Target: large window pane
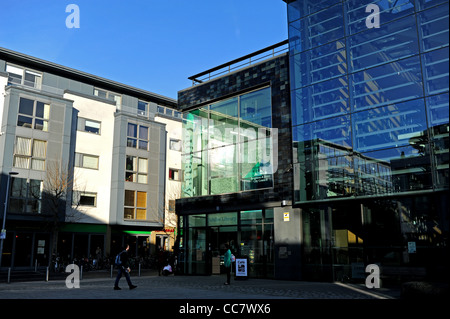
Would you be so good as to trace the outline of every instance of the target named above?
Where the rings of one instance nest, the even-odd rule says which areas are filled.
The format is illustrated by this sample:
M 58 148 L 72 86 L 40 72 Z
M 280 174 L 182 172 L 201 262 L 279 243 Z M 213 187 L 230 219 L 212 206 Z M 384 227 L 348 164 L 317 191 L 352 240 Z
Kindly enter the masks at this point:
M 215 114 L 219 113 L 222 115 L 227 115 L 230 117 L 237 118 L 238 116 L 238 101 L 237 97 L 235 97 L 230 99 L 213 104 L 210 106 L 210 110 L 214 112 L 211 112 Z
M 395 1 L 373 0 L 351 0 L 345 1 L 348 23 L 348 33 L 353 34 L 362 31 L 367 30 L 366 19 L 370 13 L 366 13 L 366 7 L 370 4 L 374 4 L 378 6 L 380 10 L 380 23 L 383 24 L 381 28 L 385 27 L 384 24 L 410 14 L 414 12 L 414 0 L 399 0 Z
M 243 95 L 240 99 L 240 115 L 241 121 L 246 121 L 266 127 L 272 127 L 271 118 L 271 95 L 270 88 L 267 88 L 260 90 Z
M 403 101 L 409 99 L 417 98 L 423 96 L 422 81 L 422 77 L 420 67 L 420 62 L 418 57 L 413 57 L 355 73 L 352 75 L 353 89 L 353 109 L 360 110 L 366 108 L 379 106 Z
M 449 88 L 449 47 L 429 52 L 422 55 L 424 72 L 425 88 L 426 95 L 448 92 Z
M 345 41 L 341 40 L 334 42 L 300 53 L 299 58 L 295 62 L 298 67 L 295 71 L 301 73 L 301 86 L 309 85 L 317 82 L 344 75 L 347 73 L 347 61 L 345 45 Z
M 127 206 L 135 206 L 135 192 L 130 190 L 125 190 L 125 200 L 124 205 Z
M 146 192 L 142 192 L 138 191 L 137 194 L 137 198 L 136 207 L 144 208 L 147 207 L 147 194 Z
M 22 114 L 26 115 L 33 116 L 34 101 L 29 99 L 24 98 L 20 98 L 19 109 L 19 113 Z
M 209 150 L 210 182 L 211 186 L 210 190 L 211 194 L 221 194 L 235 192 L 238 190 L 238 167 L 236 145 L 230 145 L 228 146 L 222 147 Z
M 419 150 L 415 147 L 409 146 L 390 149 L 360 154 L 355 158 L 355 169 L 358 174 L 358 195 L 373 195 L 404 192 L 409 191 L 431 188 L 432 184 L 431 175 L 430 157 L 428 151 L 424 150 Z
M 85 168 L 98 169 L 98 163 L 99 159 L 98 156 L 83 155 L 83 167 Z
M 29 138 L 18 137 L 16 138 L 15 153 L 21 155 L 26 155 L 31 156 L 31 139 Z
M 209 148 L 220 147 L 229 144 L 235 144 L 238 140 L 238 125 L 237 118 L 233 117 L 229 117 L 224 115 L 220 113 L 213 112 L 210 116 L 209 136 L 208 145 Z
M 430 131 L 432 142 L 433 157 L 435 169 L 435 187 L 442 188 L 448 188 L 449 182 L 449 94 L 447 93 L 427 98 L 427 104 L 429 116 L 430 127 Z
M 308 124 L 298 126 L 293 128 L 293 138 L 295 142 L 305 142 L 304 147 L 311 148 L 317 146 L 323 142 L 330 144 L 334 144 L 346 148 L 351 148 L 352 146 L 351 138 L 350 117 L 348 116 L 337 117 L 318 121 Z M 308 147 L 307 143 L 313 143 Z
M 302 51 L 304 50 L 334 41 L 344 36 L 344 22 L 342 5 L 338 5 L 331 7 L 313 14 L 305 18 L 300 20 L 300 34 Z
M 449 8 L 448 2 L 446 5 L 438 6 L 420 13 L 417 16 L 419 24 L 419 31 L 421 34 L 421 50 L 426 51 L 439 48 L 449 44 L 449 20 L 448 16 Z
M 45 141 L 35 140 L 33 142 L 33 157 L 41 158 L 45 158 L 46 156 L 46 143 Z
M 418 148 L 426 146 L 421 146 L 424 141 L 427 141 L 426 130 L 425 114 L 424 99 L 420 99 L 411 101 L 355 113 L 353 115 L 353 122 L 354 127 L 353 131 L 355 144 L 354 149 L 361 152 L 377 149 L 395 147 L 416 143 Z
M 341 115 L 349 112 L 349 101 L 348 82 L 347 77 L 339 77 L 341 78 L 334 79 L 309 86 L 293 91 L 291 100 L 292 106 L 292 121 L 294 126 L 317 120 L 328 118 L 334 116 Z
M 137 126 L 136 124 L 128 123 L 128 127 L 127 134 L 128 137 L 132 137 L 136 138 L 137 136 Z
M 367 31 L 359 33 L 349 38 L 350 56 L 351 58 L 350 67 L 352 71 L 357 71 L 366 68 L 382 64 L 402 58 L 417 54 L 419 50 L 418 46 L 415 15 L 411 15 L 400 20 L 384 25 L 380 28 L 367 29 Z
M 138 160 L 138 164 L 139 172 L 142 173 L 147 173 L 148 171 L 148 160 L 143 158 L 139 158 Z
M 140 125 L 139 128 L 139 138 L 141 139 L 148 140 L 149 136 L 148 137 L 149 133 L 148 135 L 149 130 L 148 127 Z

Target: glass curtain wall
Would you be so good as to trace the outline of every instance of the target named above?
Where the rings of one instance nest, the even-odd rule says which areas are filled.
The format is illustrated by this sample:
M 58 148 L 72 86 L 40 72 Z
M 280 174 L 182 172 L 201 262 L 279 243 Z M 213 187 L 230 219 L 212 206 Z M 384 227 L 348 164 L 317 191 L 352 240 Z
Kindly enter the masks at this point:
M 448 137 L 449 127 L 448 92 L 448 1 L 402 0 L 393 2 L 352 0 L 336 1 L 293 1 L 288 4 L 292 101 L 295 174 L 295 202 L 299 202 L 347 197 L 363 197 L 423 190 L 440 190 L 448 187 Z M 371 3 L 380 6 L 380 28 L 367 28 L 365 7 Z
M 448 259 L 444 241 L 448 241 L 448 199 L 438 191 L 448 190 L 449 178 L 449 87 L 448 82 L 449 54 L 449 0 L 401 0 L 397 1 L 367 0 L 298 0 L 288 2 L 288 11 L 294 163 L 294 201 L 303 207 L 304 272 L 308 278 L 339 280 L 350 278 L 363 278 L 365 272 L 361 265 L 380 262 L 383 266 L 410 266 L 427 267 L 429 275 Z M 380 10 L 380 28 L 370 28 L 365 24 L 370 12 L 365 12 L 368 4 L 376 4 Z
M 273 137 L 271 109 L 271 91 L 268 87 L 215 103 L 188 113 L 183 122 L 183 146 L 182 162 L 184 175 L 182 191 L 182 197 L 190 197 L 222 194 L 271 187 L 273 186 L 273 152 L 272 145 Z

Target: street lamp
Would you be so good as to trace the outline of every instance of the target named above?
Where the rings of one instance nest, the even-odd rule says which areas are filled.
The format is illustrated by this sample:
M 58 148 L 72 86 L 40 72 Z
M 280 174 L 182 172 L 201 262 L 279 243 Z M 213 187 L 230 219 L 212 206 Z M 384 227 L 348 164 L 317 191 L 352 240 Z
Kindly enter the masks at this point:
M 7 182 L 6 194 L 4 207 L 3 222 L 1 231 L 0 236 L 1 241 L 0 246 L 0 268 L 1 266 L 2 261 L 3 249 L 4 240 L 6 237 L 6 231 L 5 226 L 6 218 L 8 203 L 9 196 L 10 180 L 12 175 L 16 175 L 19 173 L 17 172 L 9 172 Z

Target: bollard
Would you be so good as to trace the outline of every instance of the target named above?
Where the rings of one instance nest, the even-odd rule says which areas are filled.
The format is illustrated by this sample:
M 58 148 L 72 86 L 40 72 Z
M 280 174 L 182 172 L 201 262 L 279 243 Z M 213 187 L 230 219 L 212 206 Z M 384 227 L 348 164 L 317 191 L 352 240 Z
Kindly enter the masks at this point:
M 35 261 L 35 272 L 37 272 L 37 258 Z
M 84 279 L 83 278 L 83 266 L 81 266 L 80 269 L 80 280 Z
M 8 268 L 8 274 L 7 283 L 10 283 L 11 269 L 12 268 Z
M 141 274 L 141 263 L 139 263 L 139 268 L 138 275 L 140 278 Z
M 49 280 L 49 268 L 47 265 L 46 270 L 46 282 L 50 281 Z
M 113 278 L 113 265 L 111 265 L 111 269 L 110 274 L 111 272 L 111 278 Z

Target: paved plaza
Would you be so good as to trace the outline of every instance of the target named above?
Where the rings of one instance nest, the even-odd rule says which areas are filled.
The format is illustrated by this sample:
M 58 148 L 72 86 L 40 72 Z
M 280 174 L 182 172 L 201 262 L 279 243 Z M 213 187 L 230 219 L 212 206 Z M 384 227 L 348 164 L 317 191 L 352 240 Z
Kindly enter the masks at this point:
M 112 279 L 108 272 L 100 274 L 87 274 L 80 280 L 80 288 L 67 288 L 64 278 L 37 281 L 0 283 L 0 299 L 124 299 L 272 299 L 400 299 L 400 291 L 382 288 L 376 289 L 369 289 L 362 285 L 353 285 L 337 283 L 290 281 L 263 279 L 232 280 L 231 285 L 224 285 L 225 279 L 224 275 L 202 276 L 159 276 L 155 274 L 146 274 L 142 276 L 132 275 L 132 282 L 139 287 L 129 291 L 125 278 L 121 278 L 120 284 L 122 291 L 113 290 L 115 271 Z

